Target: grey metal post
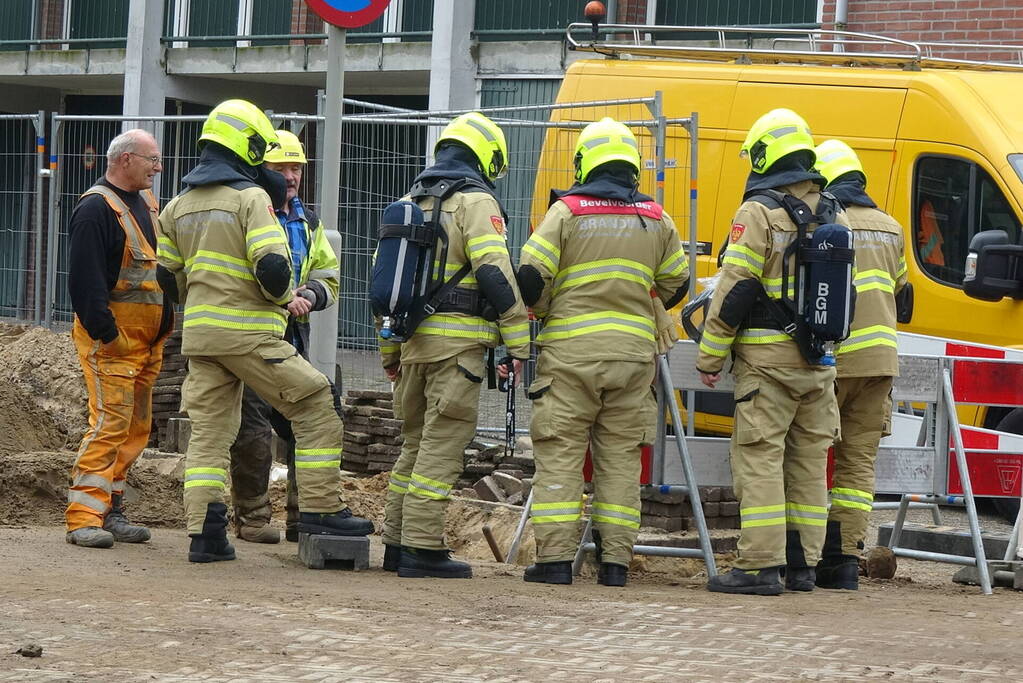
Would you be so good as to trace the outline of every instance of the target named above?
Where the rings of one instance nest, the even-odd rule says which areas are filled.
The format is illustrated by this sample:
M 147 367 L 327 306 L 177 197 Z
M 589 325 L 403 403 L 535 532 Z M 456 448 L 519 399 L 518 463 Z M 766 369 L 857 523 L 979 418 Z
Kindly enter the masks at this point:
M 58 237 L 57 214 L 57 206 L 60 189 L 60 122 L 55 113 L 51 119 L 51 155 L 55 161 L 50 170 L 49 204 L 48 211 L 46 282 L 44 317 L 45 325 L 52 330 L 53 319 L 52 310 L 55 301 L 55 295 L 57 260 L 57 241 Z
M 694 111 L 690 115 L 688 130 L 690 137 L 690 172 L 689 205 L 690 209 L 689 224 L 688 257 L 690 268 L 689 295 L 690 301 L 696 295 L 696 272 L 698 253 L 697 193 L 698 183 L 698 139 L 699 117 L 698 113 Z M 687 435 L 695 435 L 695 391 L 691 390 L 687 392 Z
M 992 594 L 990 577 L 973 494 L 971 480 L 967 466 L 966 457 L 954 401 L 949 366 L 951 362 L 946 360 L 943 372 L 943 388 L 942 395 L 943 403 L 948 413 L 948 418 L 947 422 L 951 430 L 955 445 L 956 460 L 961 480 L 974 551 L 974 555 L 982 590 L 986 594 Z
M 668 402 L 676 435 L 676 444 L 681 461 L 686 482 L 691 506 L 696 524 L 701 548 L 708 574 L 708 578 L 716 575 L 716 565 L 702 506 L 694 469 L 690 458 L 678 408 L 677 403 L 673 400 Z M 666 356 L 658 356 L 660 380 L 665 393 L 673 394 L 674 390 L 672 384 Z
M 326 237 L 335 251 L 340 265 L 342 262 L 342 239 L 339 229 L 340 165 L 341 161 L 344 65 L 346 30 L 332 25 L 328 25 L 326 85 L 323 168 L 321 178 L 319 214 L 324 224 Z M 334 381 L 337 361 L 338 316 L 336 303 L 328 308 L 310 315 L 310 362 L 322 373 Z
M 1023 504 L 1021 504 L 1013 528 L 1012 532 L 1008 541 L 1005 554 L 1003 559 L 1006 561 L 1012 561 L 1018 559 L 1023 559 L 1023 545 L 1020 538 L 1021 524 L 1023 524 Z
M 40 109 L 34 123 L 36 133 L 37 161 L 34 210 L 35 216 L 34 225 L 35 243 L 34 256 L 34 312 L 33 321 L 37 326 L 42 323 L 43 308 L 41 299 L 43 290 L 42 280 L 43 256 L 43 221 L 42 217 L 43 205 L 44 172 L 47 168 L 45 144 L 45 112 Z M 33 14 L 36 9 L 33 3 Z
M 576 555 L 574 556 L 572 566 L 572 575 L 577 576 L 580 571 L 587 551 L 596 547 L 593 541 L 592 529 L 593 525 L 592 513 L 587 520 L 582 533 L 582 539 L 577 549 Z
M 524 509 L 514 535 L 508 551 L 505 556 L 505 562 L 509 564 L 515 564 L 518 553 L 520 543 L 525 529 L 525 525 L 528 519 L 534 497 L 534 490 L 531 486 L 528 497 L 524 504 Z
M 910 498 L 907 494 L 903 494 L 901 498 L 896 518 L 889 541 L 888 547 L 892 549 L 897 548 L 900 541 L 904 523 L 910 502 Z
M 663 109 L 663 91 L 655 91 L 653 100 L 648 106 L 654 119 L 653 133 L 655 149 L 655 200 L 663 206 L 664 202 L 665 159 L 666 147 L 666 121 Z M 670 392 L 665 391 L 662 384 L 662 390 L 657 392 L 658 422 L 653 453 L 652 472 L 657 484 L 664 484 L 665 472 L 665 456 L 666 432 L 665 415 L 667 404 L 675 402 L 675 396 Z M 658 372 L 665 372 L 659 367 Z

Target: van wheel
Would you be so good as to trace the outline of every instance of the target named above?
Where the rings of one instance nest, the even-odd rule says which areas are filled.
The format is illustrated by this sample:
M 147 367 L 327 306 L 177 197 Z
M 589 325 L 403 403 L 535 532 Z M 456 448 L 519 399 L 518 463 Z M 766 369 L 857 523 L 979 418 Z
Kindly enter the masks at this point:
M 992 498 L 991 501 L 997 512 L 1006 520 L 1010 523 L 1014 523 L 1019 512 L 1020 504 L 1020 498 Z M 1000 420 L 996 428 L 999 431 L 1007 432 L 1017 434 L 1023 434 L 1023 409 L 1014 409 Z

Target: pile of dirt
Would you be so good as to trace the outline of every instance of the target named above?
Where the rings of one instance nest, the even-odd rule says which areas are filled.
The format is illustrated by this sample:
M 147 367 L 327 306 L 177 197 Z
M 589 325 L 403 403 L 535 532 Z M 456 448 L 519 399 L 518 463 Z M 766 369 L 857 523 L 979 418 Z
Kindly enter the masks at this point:
M 67 434 L 54 420 L 48 411 L 40 409 L 36 404 L 31 393 L 0 373 L 0 426 L 0 455 L 30 451 L 39 451 L 63 449 L 66 444 Z
M 8 381 L 0 386 L 0 424 L 21 426 L 18 433 L 25 435 L 33 428 L 39 432 L 35 438 L 29 438 L 19 450 L 23 452 L 31 450 L 53 450 L 76 446 L 88 424 L 88 398 L 74 345 L 68 333 L 55 333 L 43 328 L 0 323 L 0 376 Z M 55 438 L 51 427 L 58 429 L 59 436 Z

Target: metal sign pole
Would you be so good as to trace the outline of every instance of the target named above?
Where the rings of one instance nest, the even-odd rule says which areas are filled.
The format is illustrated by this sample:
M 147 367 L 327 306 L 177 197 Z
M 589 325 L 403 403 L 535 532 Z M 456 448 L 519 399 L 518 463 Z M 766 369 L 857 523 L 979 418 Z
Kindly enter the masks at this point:
M 342 240 L 338 225 L 340 189 L 340 173 L 342 134 L 342 117 L 344 81 L 344 61 L 346 37 L 346 29 L 327 24 L 327 55 L 325 117 L 322 168 L 319 196 L 320 200 L 319 213 L 325 229 L 326 237 L 334 250 L 340 266 L 342 263 Z M 338 303 L 310 315 L 310 360 L 315 367 L 333 381 L 337 380 L 336 368 L 338 328 Z

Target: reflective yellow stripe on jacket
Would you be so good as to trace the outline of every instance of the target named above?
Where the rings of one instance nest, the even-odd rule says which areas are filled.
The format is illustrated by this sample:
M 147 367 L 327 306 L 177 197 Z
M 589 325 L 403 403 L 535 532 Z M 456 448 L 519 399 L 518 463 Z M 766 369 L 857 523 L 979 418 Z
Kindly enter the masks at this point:
M 416 335 L 427 335 L 457 337 L 477 340 L 484 343 L 496 344 L 498 340 L 498 327 L 496 323 L 486 321 L 479 317 L 459 315 L 434 314 L 425 319 L 416 330 Z
M 607 331 L 617 331 L 635 335 L 651 341 L 655 340 L 655 328 L 653 322 L 646 317 L 611 311 L 598 312 L 557 319 L 548 319 L 537 339 L 541 341 L 578 337 L 588 334 Z
M 896 329 L 885 325 L 874 325 L 852 331 L 847 339 L 842 342 L 836 351 L 837 354 L 847 353 L 866 348 L 878 346 L 898 347 Z
M 197 270 L 203 270 L 215 272 L 250 281 L 255 281 L 251 264 L 248 260 L 239 258 L 226 254 L 208 250 L 198 250 L 196 254 L 185 261 L 185 271 L 189 274 Z
M 596 281 L 616 279 L 637 283 L 645 289 L 649 289 L 653 283 L 654 275 L 651 269 L 636 261 L 625 259 L 616 258 L 585 262 L 567 268 L 558 272 L 554 280 L 553 293 L 557 293 L 561 290 Z
M 204 304 L 193 306 L 187 306 L 184 311 L 183 328 L 202 326 L 208 326 L 236 330 L 250 330 L 265 331 L 282 335 L 286 328 L 286 319 L 283 313 L 278 313 L 274 311 L 259 311 L 243 310 Z

